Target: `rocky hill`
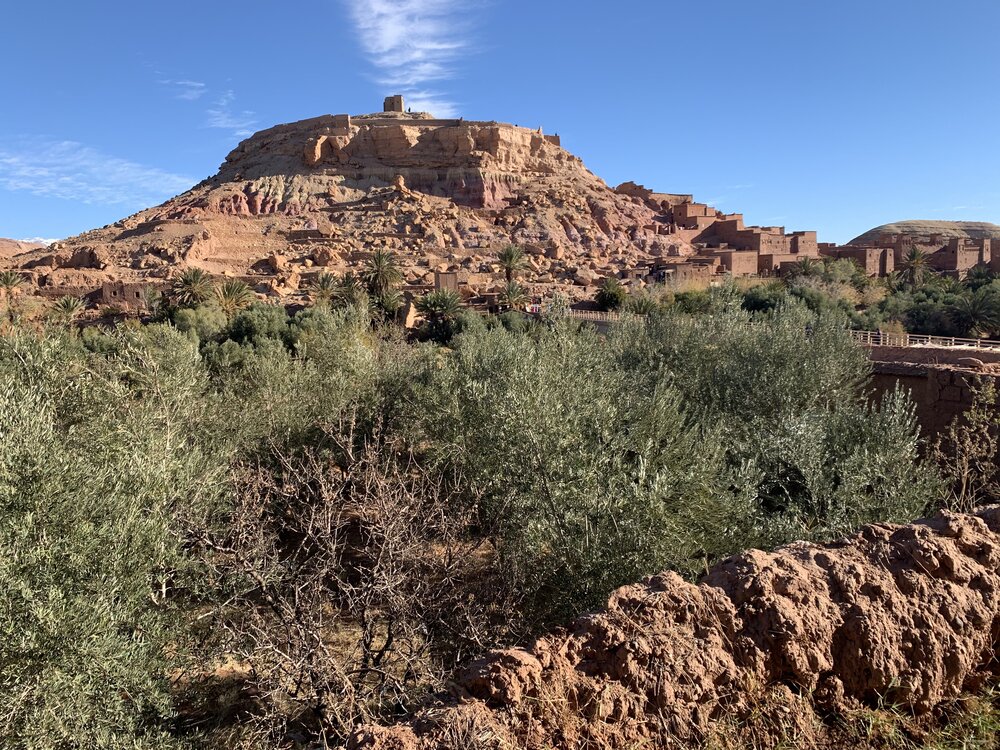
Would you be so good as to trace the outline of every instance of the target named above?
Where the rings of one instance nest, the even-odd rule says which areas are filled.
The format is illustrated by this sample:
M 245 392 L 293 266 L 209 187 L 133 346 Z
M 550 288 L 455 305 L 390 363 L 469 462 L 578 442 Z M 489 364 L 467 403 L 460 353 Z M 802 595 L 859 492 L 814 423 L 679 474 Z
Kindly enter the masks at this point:
M 495 256 L 508 242 L 522 245 L 530 256 L 524 279 L 534 285 L 557 285 L 583 296 L 599 278 L 653 257 L 690 255 L 694 250 L 681 239 L 667 237 L 671 206 L 685 197 L 653 193 L 633 184 L 614 191 L 560 145 L 558 137 L 504 123 L 433 119 L 430 115 L 397 111 L 358 116 L 325 116 L 266 129 L 243 141 L 227 158 L 217 174 L 167 202 L 109 225 L 6 262 L 27 272 L 48 293 L 86 293 L 108 281 L 128 283 L 167 280 L 189 266 L 247 279 L 261 292 L 278 296 L 296 295 L 320 268 L 341 273 L 361 264 L 370 251 L 381 246 L 399 254 L 408 284 L 431 285 L 435 271 L 457 271 L 469 295 L 496 289 L 501 279 Z
M 817 713 L 848 716 L 850 711 L 887 703 L 904 715 L 925 716 L 965 690 L 977 690 L 992 679 L 1000 629 L 1000 507 L 970 515 L 946 513 L 908 526 L 874 525 L 845 540 L 827 545 L 796 543 L 772 552 L 750 551 L 720 563 L 696 586 L 669 572 L 614 592 L 605 610 L 579 618 L 564 631 L 541 638 L 531 648 L 495 652 L 457 676 L 452 696 L 429 708 L 410 725 L 388 728 L 371 727 L 358 731 L 351 745 L 354 750 L 420 750 L 468 746 L 455 738 L 485 738 L 478 746 L 560 750 L 573 748 L 704 747 L 715 726 L 728 719 L 734 732 L 752 718 L 781 737 L 796 736 L 796 747 L 847 747 L 834 722 L 824 722 Z
M 853 239 L 847 244 L 861 246 L 872 244 L 880 238 L 895 235 L 912 237 L 915 243 L 920 244 L 936 234 L 944 240 L 955 238 L 984 239 L 1000 240 L 1000 225 L 984 222 L 951 221 L 908 220 L 883 225 L 872 229 Z

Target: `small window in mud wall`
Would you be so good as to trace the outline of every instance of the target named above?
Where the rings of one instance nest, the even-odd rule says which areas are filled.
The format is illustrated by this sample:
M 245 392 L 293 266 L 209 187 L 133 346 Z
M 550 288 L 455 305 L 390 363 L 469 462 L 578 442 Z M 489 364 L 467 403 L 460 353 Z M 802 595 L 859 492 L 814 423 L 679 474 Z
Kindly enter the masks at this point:
M 134 294 L 135 298 L 140 299 L 141 299 L 141 292 L 137 291 Z
M 117 297 L 117 291 L 111 291 L 110 294 L 111 297 Z

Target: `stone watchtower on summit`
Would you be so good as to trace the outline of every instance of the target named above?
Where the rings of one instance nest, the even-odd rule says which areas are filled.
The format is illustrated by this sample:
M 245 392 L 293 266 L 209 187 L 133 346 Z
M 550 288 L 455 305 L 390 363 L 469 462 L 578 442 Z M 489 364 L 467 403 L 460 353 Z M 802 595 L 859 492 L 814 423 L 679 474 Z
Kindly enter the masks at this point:
M 402 95 L 393 95 L 385 98 L 383 111 L 387 113 L 404 113 L 404 99 Z

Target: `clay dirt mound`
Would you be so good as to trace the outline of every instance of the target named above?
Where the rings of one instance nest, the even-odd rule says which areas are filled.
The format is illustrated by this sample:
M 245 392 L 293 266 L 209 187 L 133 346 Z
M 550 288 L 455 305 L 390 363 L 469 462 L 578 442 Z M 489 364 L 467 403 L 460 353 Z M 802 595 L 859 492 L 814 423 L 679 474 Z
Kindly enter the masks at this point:
M 760 706 L 764 692 L 784 694 L 783 723 L 801 727 L 823 726 L 818 716 L 888 701 L 905 713 L 926 714 L 939 704 L 982 686 L 998 667 L 993 651 L 1000 634 L 1000 507 L 970 515 L 947 513 L 906 526 L 874 525 L 845 540 L 825 545 L 796 543 L 769 553 L 754 550 L 723 561 L 695 586 L 668 572 L 614 592 L 605 611 L 579 618 L 565 631 L 541 638 L 530 649 L 495 652 L 457 676 L 453 697 L 424 711 L 411 725 L 359 729 L 350 744 L 351 749 L 394 750 L 471 747 L 578 748 L 682 747 L 703 741 L 720 719 L 746 716 Z
M 984 222 L 958 221 L 907 220 L 883 225 L 872 229 L 851 240 L 848 244 L 862 246 L 869 245 L 888 235 L 900 235 L 913 238 L 914 242 L 927 241 L 933 235 L 938 235 L 944 240 L 956 238 L 983 239 L 1000 240 L 1000 225 Z

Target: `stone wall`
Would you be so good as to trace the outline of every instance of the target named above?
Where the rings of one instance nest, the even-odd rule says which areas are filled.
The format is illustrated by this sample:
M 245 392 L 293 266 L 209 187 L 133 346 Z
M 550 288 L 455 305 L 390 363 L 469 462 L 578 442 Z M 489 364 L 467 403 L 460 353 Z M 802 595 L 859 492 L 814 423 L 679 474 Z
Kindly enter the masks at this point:
M 916 414 L 922 433 L 927 437 L 932 437 L 943 432 L 954 419 L 970 407 L 973 399 L 972 390 L 978 379 L 994 379 L 1000 386 L 1000 374 L 957 369 L 953 367 L 899 363 L 875 362 L 872 382 L 875 398 L 879 400 L 899 386 L 910 392 L 916 408 Z
M 921 347 L 874 346 L 869 348 L 871 358 L 874 362 L 934 365 L 948 365 L 960 368 L 967 368 L 981 361 L 984 365 L 1000 364 L 1000 350 L 963 348 L 951 348 L 927 346 Z

